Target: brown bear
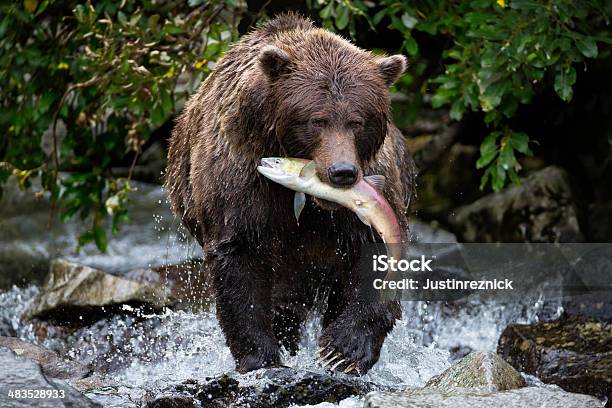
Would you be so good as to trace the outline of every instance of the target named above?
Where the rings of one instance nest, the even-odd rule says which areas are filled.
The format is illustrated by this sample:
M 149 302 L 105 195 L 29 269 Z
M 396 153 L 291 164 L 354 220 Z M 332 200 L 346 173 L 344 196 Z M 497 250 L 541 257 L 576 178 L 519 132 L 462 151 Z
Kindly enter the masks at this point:
M 365 175 L 381 174 L 387 178 L 383 193 L 395 211 L 406 237 L 407 231 L 406 210 L 413 184 L 412 161 L 400 132 L 391 121 L 388 89 L 405 70 L 406 60 L 402 55 L 380 56 L 368 52 L 294 14 L 283 14 L 255 29 L 231 48 L 187 103 L 174 128 L 170 142 L 165 184 L 175 213 L 203 248 L 205 265 L 210 274 L 216 299 L 217 316 L 239 372 L 280 365 L 281 346 L 295 354 L 300 336 L 300 329 L 308 311 L 317 306 L 323 314 L 319 343 L 330 367 L 352 373 L 366 373 L 378 359 L 385 338 L 402 312 L 398 302 L 365 301 L 360 295 L 355 264 L 363 244 L 378 239 L 352 212 L 326 201 L 309 199 L 297 223 L 293 213 L 293 192 L 262 177 L 256 169 L 262 157 L 283 156 L 314 159 L 320 180 L 345 189 Z

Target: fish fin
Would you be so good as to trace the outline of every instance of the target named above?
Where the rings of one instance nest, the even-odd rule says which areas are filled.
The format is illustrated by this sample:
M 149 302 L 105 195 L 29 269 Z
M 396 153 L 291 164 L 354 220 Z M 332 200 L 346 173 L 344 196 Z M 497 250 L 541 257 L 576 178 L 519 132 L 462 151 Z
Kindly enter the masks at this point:
M 306 179 L 310 179 L 312 177 L 316 174 L 316 165 L 314 161 L 311 161 L 303 167 L 300 173 L 300 177 L 302 177 Z
M 355 212 L 355 213 L 361 222 L 367 226 L 371 226 L 370 222 L 358 211 Z
M 373 187 L 379 192 L 383 191 L 386 180 L 385 176 L 379 175 L 371 175 L 369 176 L 364 176 L 365 181 Z
M 294 214 L 296 218 L 296 222 L 297 220 L 299 224 L 299 218 L 302 211 L 305 205 L 306 199 L 306 198 L 305 194 L 300 192 L 296 192 L 294 198 Z

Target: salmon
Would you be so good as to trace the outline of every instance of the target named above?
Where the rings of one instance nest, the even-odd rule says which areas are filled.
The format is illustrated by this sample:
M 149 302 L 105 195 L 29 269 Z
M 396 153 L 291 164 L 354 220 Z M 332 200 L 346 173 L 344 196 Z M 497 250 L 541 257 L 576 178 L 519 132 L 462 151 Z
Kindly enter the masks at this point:
M 261 165 L 256 168 L 263 176 L 296 192 L 294 200 L 294 214 L 299 223 L 299 217 L 306 201 L 305 194 L 336 203 L 353 211 L 364 224 L 375 229 L 386 245 L 388 255 L 399 260 L 401 255 L 400 245 L 402 237 L 401 228 L 396 215 L 392 208 L 381 192 L 385 182 L 385 177 L 380 175 L 365 176 L 350 188 L 341 188 L 335 187 L 321 181 L 316 174 L 314 162 L 309 160 L 293 158 L 270 157 L 261 159 Z

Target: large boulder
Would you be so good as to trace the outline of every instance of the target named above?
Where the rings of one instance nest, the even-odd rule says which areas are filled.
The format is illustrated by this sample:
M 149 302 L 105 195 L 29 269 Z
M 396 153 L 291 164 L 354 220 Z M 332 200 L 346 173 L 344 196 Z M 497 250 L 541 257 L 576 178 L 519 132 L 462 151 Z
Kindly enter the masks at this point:
M 114 309 L 131 311 L 132 306 L 146 306 L 157 310 L 174 303 L 170 288 L 151 279 L 149 274 L 145 269 L 139 274 L 132 274 L 129 279 L 62 259 L 52 261 L 47 278 L 38 295 L 26 311 L 24 317 L 29 319 L 33 318 L 50 319 L 62 323 L 71 323 L 84 319 L 84 316 L 95 316 L 100 317 L 106 315 Z
M 497 351 L 505 360 L 518 370 L 535 375 L 544 382 L 558 385 L 567 391 L 589 394 L 602 398 L 612 399 L 612 323 L 583 317 L 572 317 L 566 319 L 529 325 L 514 324 L 507 327 L 500 337 Z
M 492 393 L 488 391 L 476 388 L 458 388 L 450 390 L 443 390 L 427 388 L 417 389 L 402 393 L 386 392 L 373 392 L 366 396 L 364 408 L 463 408 L 486 407 L 525 408 L 558 407 L 587 408 L 602 408 L 601 402 L 592 396 L 570 393 L 559 390 L 535 387 L 527 387 L 513 390 Z
M 443 390 L 453 389 L 458 387 L 467 388 L 483 387 L 491 391 L 502 391 L 520 388 L 527 385 L 522 376 L 511 366 L 496 354 L 491 352 L 473 352 L 455 363 L 440 375 L 434 377 L 427 382 L 425 387 Z
M 66 379 L 80 379 L 88 375 L 90 371 L 87 367 L 76 362 L 60 358 L 56 353 L 52 351 L 14 337 L 0 337 L 0 347 L 4 347 L 11 350 L 19 356 L 34 361 L 40 365 L 45 376 L 53 378 Z
M 488 195 L 468 205 L 456 209 L 448 220 L 461 242 L 582 242 L 584 238 L 579 226 L 574 194 L 572 190 L 568 174 L 559 167 L 549 166 L 522 179 L 520 185 L 512 185 L 500 192 Z
M 0 375 L 0 407 L 28 408 L 34 406 L 42 408 L 68 407 L 91 408 L 102 406 L 92 401 L 63 381 L 58 379 L 52 379 L 46 376 L 36 362 L 19 356 L 11 350 L 0 346 L 0 364 L 2 368 L 2 375 Z

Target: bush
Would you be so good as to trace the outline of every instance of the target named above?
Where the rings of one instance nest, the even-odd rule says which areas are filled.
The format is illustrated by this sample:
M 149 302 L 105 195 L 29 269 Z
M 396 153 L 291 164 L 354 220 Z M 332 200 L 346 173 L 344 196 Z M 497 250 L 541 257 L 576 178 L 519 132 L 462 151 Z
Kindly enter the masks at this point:
M 17 174 L 21 187 L 27 187 L 32 176 L 41 176 L 43 188 L 51 193 L 53 209 L 58 202 L 63 221 L 77 215 L 91 221 L 91 227 L 80 236 L 80 245 L 93 241 L 104 252 L 108 237 L 102 221 L 108 215 L 112 216 L 112 232 L 116 233 L 120 223 L 127 219 L 126 204 L 130 187 L 131 170 L 127 178 L 114 177 L 111 165 L 126 160 L 134 166 L 142 147 L 151 133 L 173 115 L 196 86 L 210 71 L 219 57 L 238 36 L 236 28 L 245 5 L 237 1 L 208 1 L 200 0 L 163 2 L 127 0 L 120 2 L 105 0 L 80 4 L 76 2 L 27 0 L 0 4 L 0 81 L 2 85 L 0 96 L 0 126 L 3 136 L 0 146 L 0 182 L 5 181 L 11 173 Z M 69 172 L 58 178 L 59 170 Z

